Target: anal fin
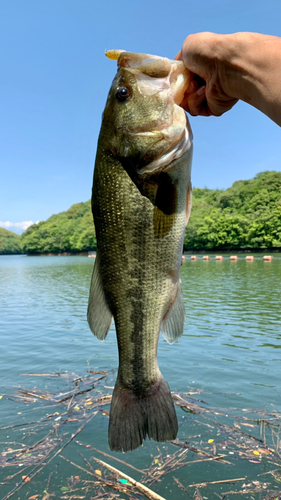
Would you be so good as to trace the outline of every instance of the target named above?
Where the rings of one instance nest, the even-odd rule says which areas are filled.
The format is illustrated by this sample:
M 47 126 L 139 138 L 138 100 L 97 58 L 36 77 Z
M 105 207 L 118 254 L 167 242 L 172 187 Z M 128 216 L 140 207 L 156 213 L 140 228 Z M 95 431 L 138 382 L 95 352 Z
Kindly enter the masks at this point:
M 171 344 L 175 342 L 183 333 L 185 318 L 185 309 L 184 304 L 183 295 L 180 283 L 179 282 L 177 293 L 175 298 L 169 309 L 166 314 L 162 322 L 161 329 L 163 335 L 167 342 Z
M 88 307 L 87 318 L 89 326 L 92 332 L 99 340 L 103 341 L 106 337 L 111 325 L 113 317 L 111 312 L 107 304 L 103 288 L 100 274 L 99 263 L 99 258 L 97 253 L 97 255 L 94 266 L 91 283 Z

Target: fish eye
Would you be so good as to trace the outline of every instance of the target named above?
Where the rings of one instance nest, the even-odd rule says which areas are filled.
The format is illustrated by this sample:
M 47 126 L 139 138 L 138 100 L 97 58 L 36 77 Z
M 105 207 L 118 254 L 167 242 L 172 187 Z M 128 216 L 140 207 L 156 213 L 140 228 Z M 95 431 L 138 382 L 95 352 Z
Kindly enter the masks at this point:
M 127 100 L 130 96 L 131 95 L 129 89 L 125 87 L 121 87 L 117 89 L 116 93 L 116 97 L 119 102 L 123 102 Z

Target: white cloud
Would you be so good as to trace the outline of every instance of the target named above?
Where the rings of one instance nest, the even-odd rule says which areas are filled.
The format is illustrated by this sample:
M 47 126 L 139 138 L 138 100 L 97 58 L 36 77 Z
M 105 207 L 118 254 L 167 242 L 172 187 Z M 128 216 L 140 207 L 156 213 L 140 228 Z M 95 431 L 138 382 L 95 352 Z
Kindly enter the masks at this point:
M 10 230 L 16 228 L 16 229 L 24 231 L 25 230 L 30 226 L 34 224 L 34 222 L 32 221 L 15 222 L 8 221 L 4 222 L 0 221 L 0 227 Z

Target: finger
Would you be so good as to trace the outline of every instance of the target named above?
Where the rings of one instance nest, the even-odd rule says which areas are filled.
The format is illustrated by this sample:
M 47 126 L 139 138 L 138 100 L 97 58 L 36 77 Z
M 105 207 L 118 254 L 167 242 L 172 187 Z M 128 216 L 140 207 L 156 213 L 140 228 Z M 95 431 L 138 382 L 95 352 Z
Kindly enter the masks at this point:
M 181 104 L 180 102 L 180 106 L 188 112 L 190 113 L 189 105 L 190 101 L 192 104 L 194 97 L 194 96 L 196 93 L 197 87 L 197 83 L 193 81 L 189 84 L 188 90 L 190 90 L 188 92 L 186 91 L 183 98 Z
M 174 59 L 175 60 L 183 60 L 182 53 L 182 51 L 179 51 L 176 55 Z
M 186 88 L 182 102 L 183 102 L 187 99 L 188 95 L 194 92 L 198 89 L 198 83 L 194 78 L 194 76 L 191 72 L 190 77 L 191 78 L 190 80 L 187 88 Z M 179 104 L 182 105 L 182 103 Z
M 186 100 L 183 107 L 193 116 L 197 116 L 199 115 L 204 116 L 208 116 L 212 115 L 212 113 L 209 108 L 206 97 L 205 91 L 205 87 L 201 87 L 196 91 L 186 96 Z

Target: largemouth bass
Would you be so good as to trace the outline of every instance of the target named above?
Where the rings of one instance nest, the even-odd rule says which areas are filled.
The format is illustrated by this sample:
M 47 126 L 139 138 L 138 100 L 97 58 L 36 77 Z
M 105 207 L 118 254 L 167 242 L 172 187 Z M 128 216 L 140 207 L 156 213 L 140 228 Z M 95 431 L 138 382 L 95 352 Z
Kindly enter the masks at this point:
M 139 447 L 147 436 L 159 442 L 176 438 L 178 427 L 176 413 L 168 384 L 162 376 L 157 363 L 157 348 L 160 329 L 168 342 L 173 343 L 183 332 L 185 313 L 180 281 L 180 269 L 184 234 L 191 207 L 191 181 L 192 135 L 186 114 L 178 105 L 181 101 L 189 80 L 189 74 L 182 62 L 149 55 L 123 52 L 119 56 L 117 73 L 110 90 L 104 112 L 97 150 L 92 196 L 92 207 L 97 239 L 97 253 L 92 278 L 88 310 L 88 320 L 91 330 L 100 340 L 104 340 L 114 317 L 117 335 L 119 358 L 119 368 L 111 405 L 109 427 L 109 447 L 116 451 L 128 451 Z

